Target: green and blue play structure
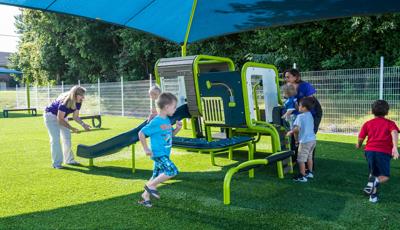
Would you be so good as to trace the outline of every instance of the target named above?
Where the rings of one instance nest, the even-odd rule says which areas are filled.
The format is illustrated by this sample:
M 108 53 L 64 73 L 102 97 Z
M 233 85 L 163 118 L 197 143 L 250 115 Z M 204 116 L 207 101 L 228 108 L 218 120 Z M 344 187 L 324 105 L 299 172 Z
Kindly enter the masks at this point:
M 155 73 L 158 84 L 164 87 L 165 83 L 174 79 L 178 82 L 178 87 L 186 89 L 178 91 L 178 98 L 182 98 L 187 103 L 192 123 L 193 137 L 205 136 L 208 141 L 213 141 L 211 127 L 219 127 L 227 130 L 226 135 L 228 139 L 239 136 L 258 137 L 251 142 L 252 146 L 249 150 L 249 160 L 229 170 L 225 176 L 224 185 L 224 204 L 230 204 L 230 185 L 233 175 L 238 172 L 248 170 L 250 178 L 254 176 L 253 168 L 263 165 L 276 163 L 279 178 L 283 178 L 285 172 L 294 172 L 291 158 L 293 154 L 288 145 L 289 141 L 285 138 L 286 129 L 282 124 L 281 115 L 282 102 L 280 97 L 278 72 L 275 66 L 266 64 L 250 62 L 245 63 L 240 72 L 236 71 L 232 60 L 228 58 L 201 55 L 176 58 L 167 58 L 161 59 L 156 63 Z M 271 140 L 272 150 L 266 159 L 252 159 L 256 150 L 256 143 L 261 140 L 261 136 L 269 136 Z M 263 103 L 258 102 L 261 95 Z M 259 95 L 258 91 L 263 92 Z
M 229 58 L 201 55 L 175 58 L 163 58 L 158 60 L 155 66 L 156 81 L 161 87 L 163 91 L 167 90 L 167 83 L 172 81 L 177 88 L 176 95 L 178 99 L 178 108 L 175 114 L 170 118 L 172 123 L 180 119 L 190 118 L 192 126 L 192 138 L 174 137 L 173 142 L 173 147 L 192 151 L 210 153 L 211 163 L 215 165 L 215 155 L 225 152 L 229 152 L 228 157 L 232 159 L 233 149 L 248 147 L 248 160 L 228 170 L 224 182 L 224 204 L 230 204 L 230 183 L 234 174 L 243 171 L 248 171 L 250 178 L 254 177 L 254 167 L 276 163 L 279 178 L 283 178 L 285 172 L 293 172 L 291 157 L 293 153 L 289 147 L 285 135 L 286 130 L 282 123 L 280 112 L 282 104 L 280 97 L 278 71 L 273 65 L 250 62 L 245 63 L 240 71 L 236 71 L 233 61 Z M 90 165 L 94 165 L 92 159 L 114 153 L 125 147 L 132 146 L 132 171 L 135 172 L 135 144 L 138 140 L 138 132 L 146 123 L 146 121 L 136 128 L 92 146 L 78 145 L 77 155 L 90 159 Z M 263 135 L 270 137 L 272 148 L 265 159 L 253 159 L 257 144 Z M 224 129 L 226 138 L 222 139 L 213 138 L 212 131 L 215 127 Z

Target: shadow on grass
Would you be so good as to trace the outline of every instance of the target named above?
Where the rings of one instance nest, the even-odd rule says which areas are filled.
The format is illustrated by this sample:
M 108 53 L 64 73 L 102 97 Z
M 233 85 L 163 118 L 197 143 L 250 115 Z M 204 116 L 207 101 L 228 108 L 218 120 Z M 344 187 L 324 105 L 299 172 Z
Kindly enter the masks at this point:
M 231 189 L 232 206 L 223 206 L 222 201 L 222 184 L 225 172 L 235 164 L 222 167 L 220 171 L 192 172 L 181 172 L 177 178 L 160 187 L 162 200 L 155 203 L 153 208 L 147 209 L 136 204 L 141 192 L 51 210 L 18 215 L 0 219 L 0 226 L 7 228 L 48 228 L 52 229 L 63 228 L 106 229 L 116 228 L 121 229 L 151 228 L 166 229 L 187 228 L 194 226 L 201 229 L 210 228 L 247 228 L 297 226 L 302 222 L 314 220 L 310 225 L 315 224 L 323 225 L 327 221 L 337 221 L 342 214 L 348 200 L 361 195 L 361 189 L 366 178 L 366 165 L 361 158 L 347 158 L 349 154 L 355 154 L 351 144 L 345 148 L 347 152 L 339 152 L 345 144 L 336 145 L 334 142 L 318 142 L 320 155 L 317 156 L 319 169 L 314 180 L 308 183 L 294 183 L 289 176 L 282 180 L 277 178 L 275 165 L 257 168 L 254 179 L 249 179 L 246 172 L 236 174 L 232 180 Z M 131 173 L 130 168 L 118 167 L 68 167 L 67 170 L 102 176 L 107 176 L 128 179 L 148 179 L 151 175 L 151 170 L 137 170 L 135 174 Z M 235 159 L 245 160 L 247 155 L 234 153 Z M 329 159 L 332 157 L 345 159 Z M 288 215 L 295 219 L 288 219 Z
M 91 128 L 91 129 L 87 131 L 83 129 L 80 129 L 78 134 L 81 133 L 88 133 L 100 131 L 104 131 L 111 130 L 111 128 Z
M 33 117 L 33 118 L 42 116 L 43 115 L 38 113 L 36 116 L 35 116 L 29 113 L 25 112 L 10 112 L 8 113 L 8 117 L 4 117 L 3 114 L 2 110 L 0 113 L 0 119 L 18 118 L 26 118 Z

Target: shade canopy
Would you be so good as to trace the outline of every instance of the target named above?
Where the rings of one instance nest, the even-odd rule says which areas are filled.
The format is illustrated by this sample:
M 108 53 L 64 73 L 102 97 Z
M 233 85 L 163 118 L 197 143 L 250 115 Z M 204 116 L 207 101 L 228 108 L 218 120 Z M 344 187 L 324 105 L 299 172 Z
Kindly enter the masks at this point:
M 23 73 L 19 71 L 10 69 L 2 68 L 0 68 L 0 74 L 11 74 L 22 75 Z
M 124 26 L 149 33 L 168 40 L 181 44 L 186 41 L 190 43 L 209 38 L 266 27 L 293 24 L 311 21 L 361 15 L 369 15 L 400 11 L 400 0 L 262 0 L 152 0 L 21 0 L 0 0 L 0 4 L 4 4 L 84 17 L 103 21 Z

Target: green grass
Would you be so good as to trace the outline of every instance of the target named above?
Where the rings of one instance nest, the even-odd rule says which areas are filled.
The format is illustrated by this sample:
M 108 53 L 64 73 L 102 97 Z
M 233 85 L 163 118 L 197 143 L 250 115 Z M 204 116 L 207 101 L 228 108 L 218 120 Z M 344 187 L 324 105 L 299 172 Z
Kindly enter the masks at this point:
M 367 167 L 361 151 L 354 149 L 355 136 L 319 135 L 316 177 L 312 182 L 304 184 L 293 183 L 289 177 L 283 180 L 277 179 L 275 167 L 258 168 L 254 179 L 248 179 L 246 173 L 235 175 L 232 185 L 232 204 L 226 207 L 222 202 L 222 183 L 226 170 L 246 158 L 245 154 L 235 153 L 233 161 L 227 159 L 225 154 L 217 158 L 217 163 L 224 166 L 211 166 L 209 155 L 174 150 L 172 158 L 182 173 L 159 189 L 162 197 L 150 210 L 136 205 L 145 182 L 151 176 L 152 162 L 138 150 L 137 174 L 130 174 L 130 150 L 126 148 L 119 153 L 95 160 L 96 167 L 69 167 L 63 170 L 55 170 L 51 168 L 49 142 L 46 130 L 41 117 L 20 116 L 13 118 L 0 118 L 0 229 L 157 229 L 236 229 L 271 228 L 286 229 L 290 228 L 321 229 L 396 229 L 400 226 L 399 181 L 399 162 L 392 162 L 392 180 L 381 187 L 381 201 L 377 204 L 370 204 L 361 192 L 367 177 Z M 92 144 L 120 133 L 138 125 L 140 120 L 109 116 L 104 118 L 102 130 L 73 134 L 74 150 L 78 143 Z M 76 158 L 86 166 L 87 159 Z M 191 130 L 185 130 L 182 134 L 189 135 Z

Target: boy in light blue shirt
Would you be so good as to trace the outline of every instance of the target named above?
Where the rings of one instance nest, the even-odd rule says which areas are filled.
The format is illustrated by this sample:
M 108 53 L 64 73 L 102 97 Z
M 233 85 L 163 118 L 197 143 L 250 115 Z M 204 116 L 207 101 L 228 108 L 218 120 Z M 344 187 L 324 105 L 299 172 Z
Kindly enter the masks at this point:
M 139 133 L 139 138 L 145 152 L 154 162 L 153 175 L 144 187 L 145 190 L 142 195 L 142 199 L 138 203 L 146 207 L 152 207 L 150 196 L 160 199 L 160 195 L 157 189 L 158 184 L 167 181 L 178 174 L 178 170 L 174 163 L 170 159 L 170 155 L 172 144 L 172 136 L 178 133 L 182 126 L 181 122 L 176 122 L 176 129 L 173 129 L 170 121 L 168 117 L 173 115 L 176 109 L 177 99 L 172 93 L 161 93 L 156 101 L 156 103 L 159 109 L 159 114 L 155 117 L 144 127 L 143 127 Z M 151 149 L 149 149 L 146 140 L 146 136 L 150 137 Z
M 316 136 L 314 132 L 314 120 L 312 115 L 310 111 L 313 108 L 314 102 L 313 98 L 305 97 L 300 100 L 299 106 L 299 110 L 302 114 L 299 114 L 294 122 L 294 128 L 287 134 L 290 135 L 294 134 L 295 142 L 299 146 L 297 160 L 299 167 L 300 174 L 292 179 L 296 181 L 301 182 L 307 182 L 309 179 L 314 177 L 312 170 L 313 170 L 313 162 L 312 155 L 316 145 Z M 305 166 L 306 162 L 308 170 L 306 172 Z

